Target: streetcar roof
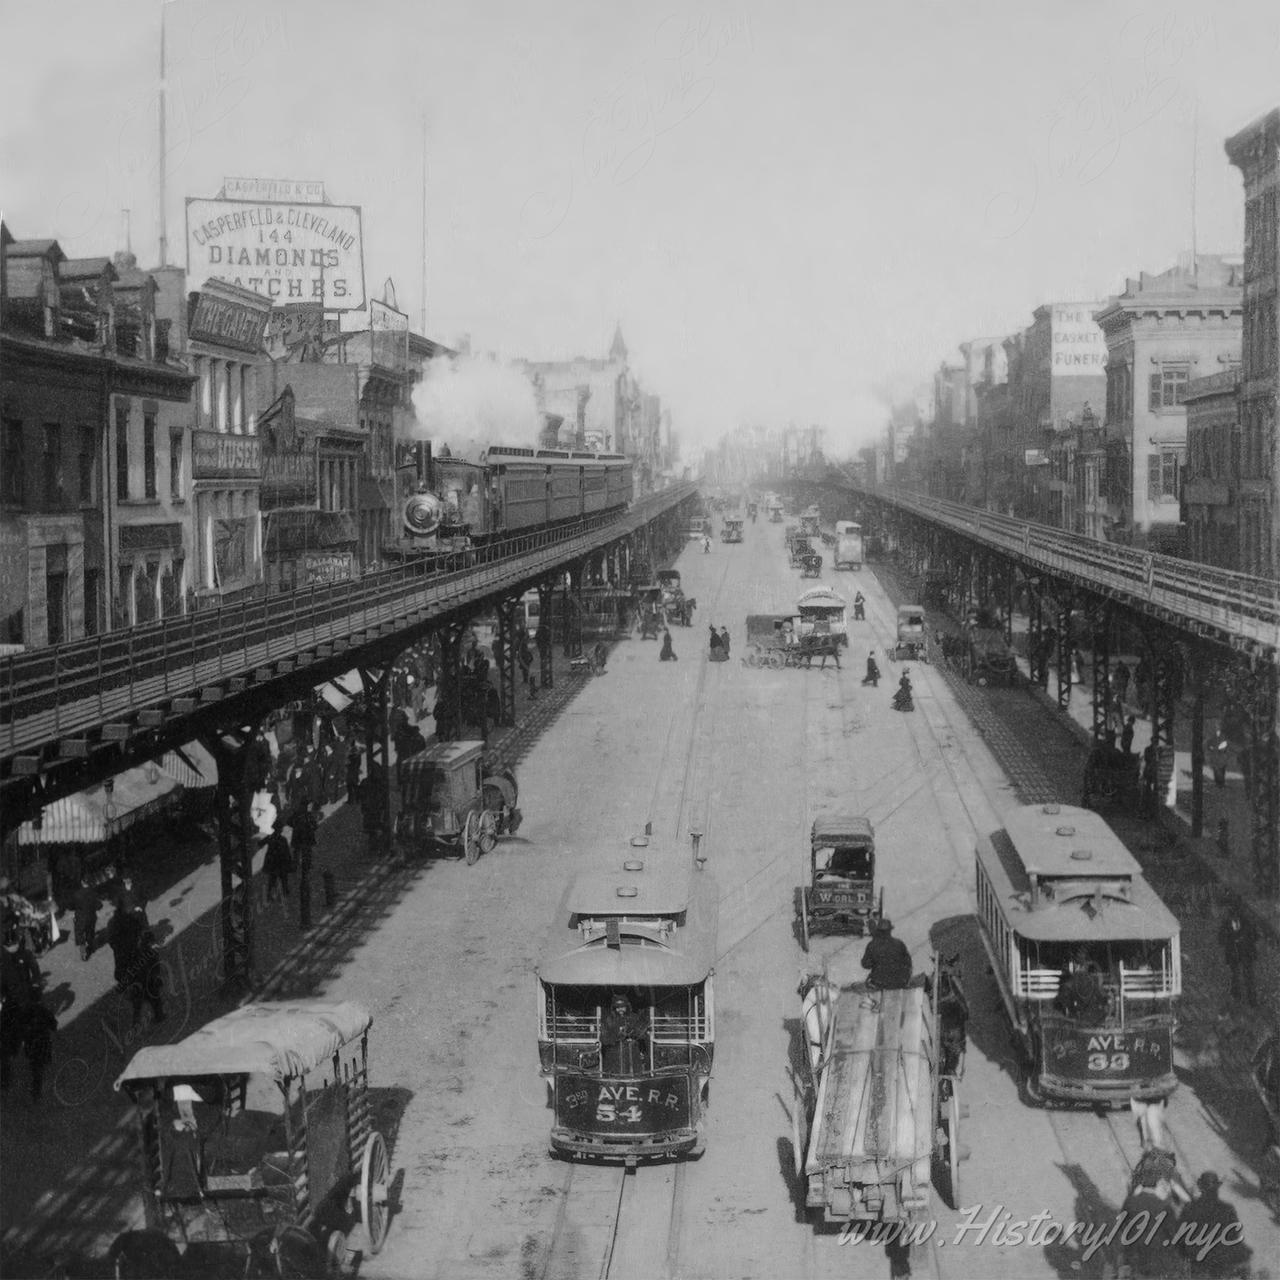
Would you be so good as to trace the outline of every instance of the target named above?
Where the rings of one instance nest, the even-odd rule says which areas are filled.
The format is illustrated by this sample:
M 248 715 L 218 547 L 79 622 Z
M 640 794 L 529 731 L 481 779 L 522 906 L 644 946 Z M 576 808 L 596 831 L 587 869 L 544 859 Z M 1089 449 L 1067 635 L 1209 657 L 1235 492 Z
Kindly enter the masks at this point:
M 1005 816 L 1005 827 L 978 841 L 977 856 L 991 882 L 1004 917 L 1019 936 L 1032 941 L 1076 943 L 1168 939 L 1179 935 L 1180 924 L 1142 875 L 1141 866 L 1100 816 L 1088 809 L 1065 805 L 1024 806 Z
M 812 608 L 835 609 L 843 610 L 847 608 L 847 602 L 830 587 L 820 587 L 811 589 L 802 594 L 797 601 L 797 608 L 801 610 Z
M 352 1001 L 300 1000 L 246 1004 L 218 1018 L 178 1043 L 149 1046 L 139 1050 L 114 1084 L 117 1090 L 130 1081 L 237 1074 L 266 1075 L 278 1081 L 305 1074 L 329 1060 L 343 1046 L 363 1035 L 371 1024 L 371 1016 L 363 1006 Z
M 557 912 L 556 921 L 537 972 L 540 980 L 551 985 L 624 986 L 690 986 L 706 979 L 715 960 L 718 890 L 713 877 L 681 859 L 664 858 L 646 850 L 643 858 L 631 859 L 614 872 L 590 872 L 580 875 L 566 889 Z
M 436 766 L 446 772 L 463 766 L 481 756 L 485 748 L 485 743 L 480 740 L 461 740 L 435 743 L 404 760 L 405 769 L 414 769 L 428 764 Z

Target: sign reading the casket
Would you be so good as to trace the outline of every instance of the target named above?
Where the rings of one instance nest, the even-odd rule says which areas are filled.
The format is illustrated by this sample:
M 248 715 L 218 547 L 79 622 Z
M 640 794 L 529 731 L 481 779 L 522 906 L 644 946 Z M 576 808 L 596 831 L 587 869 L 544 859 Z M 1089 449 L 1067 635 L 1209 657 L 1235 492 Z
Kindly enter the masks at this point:
M 246 291 L 230 288 L 219 280 L 208 280 L 201 292 L 190 294 L 188 332 L 191 340 L 255 354 L 261 351 L 266 325 L 271 313 L 271 305 L 267 299 L 251 295 Z
M 317 301 L 329 310 L 362 309 L 365 304 L 361 211 L 357 206 L 187 198 L 187 272 L 197 278 L 212 277 L 225 280 L 279 302 Z
M 579 1131 L 637 1134 L 654 1133 L 686 1126 L 690 1123 L 689 1081 L 687 1076 L 668 1076 L 632 1079 L 565 1074 L 556 1078 L 555 1114 L 558 1123 Z

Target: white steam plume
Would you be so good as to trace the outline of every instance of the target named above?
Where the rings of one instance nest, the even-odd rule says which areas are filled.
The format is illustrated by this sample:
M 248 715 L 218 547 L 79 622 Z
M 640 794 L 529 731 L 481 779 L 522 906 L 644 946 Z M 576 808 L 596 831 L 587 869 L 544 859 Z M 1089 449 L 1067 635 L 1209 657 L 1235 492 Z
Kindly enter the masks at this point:
M 453 456 L 477 460 L 483 451 L 493 445 L 536 446 L 542 423 L 531 383 L 522 372 L 491 357 L 461 356 L 453 359 L 430 361 L 424 380 L 415 387 L 412 398 L 416 419 L 413 436 L 432 440 L 435 454 L 446 443 Z

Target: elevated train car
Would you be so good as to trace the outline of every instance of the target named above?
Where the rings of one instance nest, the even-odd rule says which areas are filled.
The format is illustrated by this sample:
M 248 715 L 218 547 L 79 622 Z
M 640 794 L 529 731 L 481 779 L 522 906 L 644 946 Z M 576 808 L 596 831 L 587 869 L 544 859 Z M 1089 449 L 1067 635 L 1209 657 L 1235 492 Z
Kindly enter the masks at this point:
M 582 873 L 567 889 L 537 972 L 537 1018 L 541 1076 L 548 1086 L 553 1117 L 550 1144 L 552 1154 L 637 1164 L 640 1160 L 700 1153 L 715 1039 L 713 982 L 718 896 L 714 880 L 691 862 L 638 849 L 614 871 Z
M 402 510 L 403 534 L 401 553 L 457 552 L 519 533 L 530 532 L 605 512 L 627 508 L 633 497 L 632 463 L 626 455 L 494 445 L 476 462 L 448 457 L 433 457 L 425 442 L 418 442 L 414 456 L 415 491 L 405 498 Z
M 1176 1003 L 1181 993 L 1180 925 L 1141 874 L 1141 867 L 1101 817 L 1086 808 L 1047 804 L 1018 807 L 1005 817 L 1005 827 L 978 841 L 976 853 L 977 901 L 982 936 L 1023 1063 L 1027 1099 L 1055 1105 L 1127 1106 L 1131 1098 L 1150 1100 L 1167 1097 L 1177 1085 L 1172 1056 Z

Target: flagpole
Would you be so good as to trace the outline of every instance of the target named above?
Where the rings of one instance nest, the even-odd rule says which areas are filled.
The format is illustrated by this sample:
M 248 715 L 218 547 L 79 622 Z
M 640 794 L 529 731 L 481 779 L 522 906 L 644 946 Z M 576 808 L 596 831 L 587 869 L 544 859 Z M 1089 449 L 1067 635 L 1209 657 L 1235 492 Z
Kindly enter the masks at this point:
M 421 331 L 425 338 L 427 330 L 427 123 L 425 112 L 422 118 L 422 205 L 421 216 L 422 220 L 421 269 Z
M 1198 283 L 1197 228 L 1196 213 L 1197 191 L 1198 109 L 1198 98 L 1194 102 L 1191 177 L 1191 240 L 1192 272 L 1193 281 Z
M 159 193 L 159 267 L 167 267 L 166 175 L 166 99 L 167 95 L 166 72 L 166 18 L 167 0 L 161 0 L 159 99 L 159 146 L 158 169 Z

